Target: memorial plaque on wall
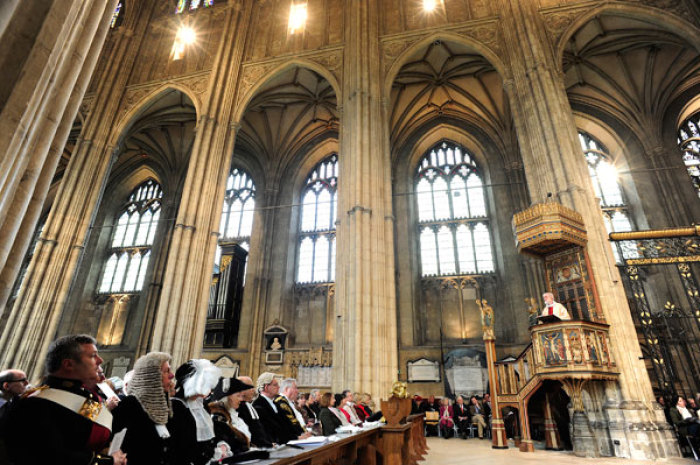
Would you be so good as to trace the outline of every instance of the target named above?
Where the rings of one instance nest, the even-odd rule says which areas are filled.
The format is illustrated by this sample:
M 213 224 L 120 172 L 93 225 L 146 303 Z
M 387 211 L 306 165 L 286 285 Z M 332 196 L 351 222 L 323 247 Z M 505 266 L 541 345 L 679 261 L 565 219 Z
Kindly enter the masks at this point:
M 445 371 L 451 395 L 460 395 L 465 396 L 480 395 L 488 391 L 488 371 L 486 367 L 486 362 L 485 353 L 479 350 L 466 348 L 452 351 L 446 357 Z
M 310 387 L 325 387 L 331 385 L 331 367 L 313 366 L 306 367 L 304 366 L 299 366 L 297 373 L 297 383 L 299 386 Z
M 439 382 L 441 379 L 439 362 L 422 358 L 417 360 L 408 362 L 407 364 L 408 382 Z
M 222 376 L 227 378 L 236 377 L 239 375 L 239 362 L 232 359 L 225 355 L 215 361 L 214 365 L 221 369 Z

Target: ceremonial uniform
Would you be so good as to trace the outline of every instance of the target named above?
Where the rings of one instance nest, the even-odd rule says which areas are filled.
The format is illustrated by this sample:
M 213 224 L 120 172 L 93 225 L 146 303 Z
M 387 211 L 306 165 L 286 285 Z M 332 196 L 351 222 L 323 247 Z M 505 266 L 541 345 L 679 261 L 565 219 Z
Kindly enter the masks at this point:
M 230 447 L 234 454 L 239 454 L 246 451 L 250 448 L 250 444 L 249 437 L 235 421 L 224 402 L 218 401 L 209 404 L 208 407 L 214 421 L 214 427 L 217 440 L 224 440 Z M 235 420 L 243 421 L 236 415 Z M 244 423 L 243 427 L 247 426 Z
M 286 424 L 291 434 L 296 435 L 291 439 L 297 439 L 298 437 L 306 432 L 305 424 L 302 416 L 300 412 L 297 412 L 295 408 L 287 397 L 283 395 L 279 395 L 274 400 L 275 405 L 278 407 L 278 414 L 282 415 L 283 419 L 282 423 Z
M 49 376 L 45 385 L 25 393 L 8 414 L 7 448 L 10 459 L 18 465 L 44 465 L 48 463 L 55 465 L 108 465 L 113 463 L 112 457 L 99 454 L 109 443 L 111 435 L 111 415 L 98 396 L 84 388 L 80 381 Z

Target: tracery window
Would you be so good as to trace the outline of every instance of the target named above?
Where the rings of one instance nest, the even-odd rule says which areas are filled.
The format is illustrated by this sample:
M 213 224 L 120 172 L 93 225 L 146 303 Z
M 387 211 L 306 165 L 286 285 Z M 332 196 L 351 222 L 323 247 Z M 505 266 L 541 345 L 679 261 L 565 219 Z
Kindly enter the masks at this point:
M 334 153 L 316 165 L 311 172 L 306 181 L 301 197 L 302 201 L 300 237 L 299 241 L 297 275 L 296 283 L 310 283 L 333 282 L 335 277 L 336 233 L 335 225 L 337 216 L 338 155 Z
M 255 185 L 250 175 L 245 171 L 235 166 L 231 171 L 227 181 L 227 186 L 219 231 L 222 239 L 229 241 L 236 240 L 243 249 L 249 250 L 249 244 L 252 228 L 256 194 Z
M 418 212 L 421 267 L 423 276 L 482 274 L 494 272 L 493 253 L 484 187 L 482 176 L 476 163 L 467 151 L 454 143 L 445 141 L 440 143 L 430 150 L 420 161 L 416 173 L 415 188 Z
M 629 209 L 618 178 L 618 173 L 610 158 L 608 151 L 604 145 L 587 133 L 579 131 L 579 138 L 583 152 L 587 160 L 589 171 L 595 194 L 600 200 L 600 205 L 603 213 L 604 221 L 608 233 L 630 231 L 634 229 L 630 219 Z M 630 254 L 636 254 L 636 250 L 623 250 L 624 257 L 630 257 Z M 615 258 L 619 262 L 620 258 L 617 250 L 613 247 Z
M 681 126 L 678 132 L 678 143 L 683 155 L 682 156 L 688 172 L 699 196 L 700 196 L 700 111 L 689 117 Z
M 109 255 L 104 268 L 98 292 L 112 294 L 138 293 L 142 288 L 151 254 L 151 250 L 157 229 L 161 210 L 162 189 L 158 183 L 151 179 L 144 182 L 133 191 L 118 215 L 111 240 Z
M 176 13 L 182 13 L 188 11 L 192 11 L 196 10 L 201 7 L 209 7 L 214 5 L 214 0 L 178 0 L 177 2 Z

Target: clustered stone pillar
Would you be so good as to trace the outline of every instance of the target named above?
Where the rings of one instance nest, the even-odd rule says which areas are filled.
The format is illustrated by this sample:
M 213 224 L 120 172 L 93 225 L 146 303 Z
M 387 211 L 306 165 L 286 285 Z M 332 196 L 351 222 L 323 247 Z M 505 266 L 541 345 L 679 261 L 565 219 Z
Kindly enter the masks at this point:
M 661 439 L 655 425 L 665 421 L 652 407 L 653 395 L 624 291 L 618 276 L 601 213 L 590 185 L 586 165 L 578 144 L 576 128 L 559 69 L 547 44 L 546 31 L 535 3 L 516 0 L 499 0 L 505 21 L 503 28 L 505 41 L 512 65 L 512 80 L 506 82 L 521 146 L 532 203 L 545 202 L 550 192 L 556 201 L 582 214 L 589 237 L 589 254 L 603 312 L 610 327 L 611 348 L 620 369 L 619 388 L 622 401 L 619 405 L 619 415 L 610 421 L 611 438 L 621 443 L 615 455 L 647 459 L 665 455 L 667 449 L 650 447 Z M 646 428 L 635 428 L 641 422 Z
M 230 4 L 220 47 L 209 81 L 207 99 L 199 118 L 188 170 L 168 256 L 162 293 L 155 319 L 150 349 L 172 353 L 175 366 L 201 354 L 206 318 L 206 308 L 208 302 L 213 260 L 219 236 L 218 230 L 228 174 L 234 147 L 238 125 L 231 123 L 236 93 L 237 80 L 231 77 L 238 76 L 253 2 L 248 1 L 235 8 Z
M 0 216 L 3 220 L 0 230 L 0 261 L 2 285 L 0 309 L 4 306 L 21 259 L 15 256 L 24 254 L 35 225 L 61 152 L 103 46 L 116 1 L 76 1 L 70 2 L 56 2 L 49 11 L 32 53 L 25 64 L 26 75 L 18 80 L 0 118 L 0 148 L 3 176 L 0 191 Z M 91 126 L 88 120 L 68 167 L 54 207 L 48 219 L 30 267 L 25 278 L 25 285 L 14 306 L 0 341 L 4 350 L 0 365 L 24 369 L 34 381 L 43 375 L 43 357 L 59 322 L 72 277 L 78 264 L 94 210 L 98 206 L 113 150 L 105 141 L 112 119 Z M 115 115 L 119 97 L 111 98 L 107 91 L 100 107 L 93 110 L 94 121 L 101 121 L 95 114 Z M 103 86 L 108 92 L 114 86 Z M 15 14 L 22 14 L 23 9 L 17 9 Z M 8 260 L 10 250 L 15 255 Z
M 60 157 L 103 45 L 112 13 L 117 1 L 75 1 L 69 2 L 55 2 L 48 10 L 19 76 L 15 81 L 9 75 L 5 85 L 14 85 L 0 113 L 0 217 L 0 314 L 2 314 L 23 259 L 31 240 Z M 0 38 L 8 43 L 15 43 L 15 39 L 5 35 L 17 36 L 23 32 L 14 30 L 11 24 L 25 24 L 27 15 L 36 14 L 32 7 L 14 8 L 16 1 L 0 7 L 0 25 L 7 20 L 0 32 Z
M 375 0 L 351 0 L 346 3 L 344 64 L 340 145 L 340 172 L 337 235 L 336 302 L 337 320 L 333 354 L 333 389 L 337 391 L 344 389 L 363 390 L 377 397 L 388 395 L 392 382 L 397 379 L 398 356 L 397 341 L 397 321 L 395 295 L 393 227 L 390 161 L 387 120 L 383 104 L 379 52 L 378 29 L 380 4 Z

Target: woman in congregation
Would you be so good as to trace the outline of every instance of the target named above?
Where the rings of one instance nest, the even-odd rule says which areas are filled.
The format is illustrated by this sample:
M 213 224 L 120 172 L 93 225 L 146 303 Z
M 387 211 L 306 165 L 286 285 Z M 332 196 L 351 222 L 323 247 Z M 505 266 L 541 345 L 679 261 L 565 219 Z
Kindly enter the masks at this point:
M 171 465 L 204 465 L 209 463 L 215 452 L 216 443 L 213 420 L 204 407 L 203 401 L 218 383 L 221 374 L 220 369 L 213 365 L 210 361 L 202 359 L 194 359 L 188 361 L 177 369 L 175 374 L 176 382 L 176 393 L 172 400 L 173 415 L 167 426 L 171 433 L 174 453 L 174 459 Z
M 326 392 L 321 397 L 319 402 L 321 409 L 319 413 L 319 418 L 321 422 L 323 435 L 328 436 L 333 435 L 338 427 L 342 426 L 344 417 L 341 419 L 342 415 L 335 407 L 335 398 L 332 393 Z
M 217 440 L 222 440 L 227 443 L 234 454 L 239 454 L 249 450 L 251 434 L 250 430 L 246 423 L 239 417 L 237 409 L 239 408 L 242 400 L 241 392 L 253 388 L 253 386 L 246 384 L 235 378 L 222 378 L 219 383 L 212 396 L 213 402 L 208 403 L 208 408 L 214 422 L 214 429 Z
M 439 427 L 443 437 L 448 440 L 452 435 L 454 429 L 453 412 L 453 408 L 450 404 L 450 400 L 447 398 L 443 398 L 441 402 L 440 413 Z
M 166 425 L 172 413 L 171 405 L 168 392 L 174 376 L 170 367 L 171 356 L 165 353 L 153 352 L 137 359 L 129 386 L 129 395 L 122 400 L 112 412 L 113 418 L 113 430 L 116 434 L 126 428 L 126 433 L 120 449 L 128 455 L 128 465 L 164 465 L 173 463 L 171 439 L 170 433 Z

